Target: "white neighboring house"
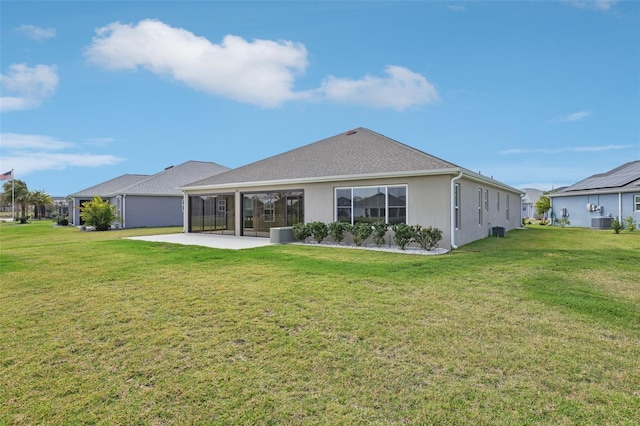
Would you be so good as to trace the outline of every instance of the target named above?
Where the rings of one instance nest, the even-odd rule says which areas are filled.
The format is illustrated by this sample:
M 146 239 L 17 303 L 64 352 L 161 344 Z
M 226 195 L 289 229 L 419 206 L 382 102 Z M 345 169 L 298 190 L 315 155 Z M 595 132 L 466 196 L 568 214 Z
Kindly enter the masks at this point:
M 190 182 L 230 170 L 226 167 L 212 162 L 188 161 L 182 164 L 168 167 L 155 175 L 126 174 L 77 192 L 66 197 L 69 201 L 69 223 L 76 226 L 82 225 L 79 207 L 85 202 L 90 201 L 97 195 L 115 205 L 120 221 L 118 225 L 124 228 L 183 226 L 183 201 L 182 192 L 177 188 Z
M 593 175 L 570 186 L 549 195 L 552 202 L 552 210 L 556 220 L 566 216 L 572 226 L 600 229 L 610 229 L 612 219 L 616 218 L 622 221 L 629 216 L 640 222 L 640 160 L 627 163 L 607 172 Z
M 522 210 L 521 214 L 522 218 L 534 218 L 537 214 L 535 204 L 543 194 L 542 190 L 531 188 L 523 188 L 524 194 L 521 200 Z

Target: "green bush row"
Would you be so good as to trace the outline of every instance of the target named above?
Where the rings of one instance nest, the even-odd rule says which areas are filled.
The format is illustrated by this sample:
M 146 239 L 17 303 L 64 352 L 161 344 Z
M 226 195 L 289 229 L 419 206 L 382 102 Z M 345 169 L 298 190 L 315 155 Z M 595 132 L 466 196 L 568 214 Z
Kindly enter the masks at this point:
M 400 224 L 390 225 L 380 221 L 372 223 L 366 223 L 360 222 L 353 225 L 343 222 L 335 222 L 328 224 L 317 221 L 306 223 L 299 223 L 293 226 L 295 238 L 301 241 L 306 241 L 310 236 L 319 244 L 328 236 L 336 243 L 342 243 L 347 233 L 351 235 L 356 246 L 360 246 L 371 236 L 377 247 L 385 244 L 385 237 L 390 227 L 393 232 L 393 240 L 398 247 L 403 250 L 410 244 L 414 242 L 420 245 L 423 249 L 428 250 L 435 248 L 442 239 L 442 231 L 438 228 L 415 225 Z

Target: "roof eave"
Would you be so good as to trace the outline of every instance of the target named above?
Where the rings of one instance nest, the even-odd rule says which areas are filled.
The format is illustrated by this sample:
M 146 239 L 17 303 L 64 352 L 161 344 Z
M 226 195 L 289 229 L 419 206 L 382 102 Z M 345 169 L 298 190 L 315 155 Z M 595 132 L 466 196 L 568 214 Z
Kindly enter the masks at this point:
M 423 170 L 392 172 L 374 173 L 355 175 L 346 175 L 315 177 L 295 179 L 284 179 L 264 181 L 237 182 L 231 183 L 179 187 L 184 192 L 211 191 L 224 190 L 253 187 L 263 187 L 285 185 L 294 185 L 312 183 L 335 182 L 389 178 L 424 176 L 455 175 L 462 172 L 464 177 L 476 181 L 488 184 L 521 194 L 525 192 L 501 183 L 495 180 L 459 167 L 433 170 Z
M 564 197 L 580 195 L 606 194 L 629 193 L 640 192 L 640 187 L 629 187 L 627 188 L 599 188 L 579 190 L 571 191 L 567 192 L 557 193 L 548 194 L 550 198 L 560 197 Z

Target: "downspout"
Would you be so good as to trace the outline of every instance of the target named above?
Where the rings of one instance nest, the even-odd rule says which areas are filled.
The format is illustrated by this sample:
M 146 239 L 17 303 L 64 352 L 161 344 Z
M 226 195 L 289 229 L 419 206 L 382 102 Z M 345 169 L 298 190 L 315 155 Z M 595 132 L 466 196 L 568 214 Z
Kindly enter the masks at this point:
M 453 177 L 451 180 L 451 207 L 450 230 L 450 244 L 452 249 L 456 249 L 459 247 L 455 243 L 455 217 L 456 213 L 455 206 L 455 181 L 459 179 L 463 176 L 463 172 L 459 171 L 457 176 Z
M 189 225 L 189 219 L 191 212 L 189 211 L 190 207 L 190 205 L 188 201 L 188 196 L 187 194 L 184 190 L 183 193 L 182 207 L 183 213 L 183 233 L 188 233 Z
M 618 213 L 618 221 L 622 222 L 622 194 L 623 193 L 619 192 Z
M 123 194 L 122 197 L 122 227 L 123 229 L 126 228 L 126 194 Z

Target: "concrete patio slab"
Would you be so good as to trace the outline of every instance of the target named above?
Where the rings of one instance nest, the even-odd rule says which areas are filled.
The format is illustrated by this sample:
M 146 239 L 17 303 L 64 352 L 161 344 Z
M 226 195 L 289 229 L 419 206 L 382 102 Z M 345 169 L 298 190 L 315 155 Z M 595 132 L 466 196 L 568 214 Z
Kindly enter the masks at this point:
M 261 247 L 271 245 L 269 238 L 233 236 L 228 235 L 193 233 L 180 233 L 178 234 L 168 234 L 148 236 L 128 237 L 127 239 L 169 243 L 187 245 L 195 245 L 213 248 L 237 250 Z

